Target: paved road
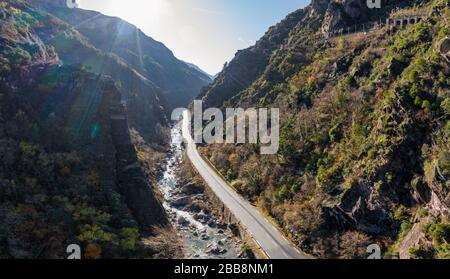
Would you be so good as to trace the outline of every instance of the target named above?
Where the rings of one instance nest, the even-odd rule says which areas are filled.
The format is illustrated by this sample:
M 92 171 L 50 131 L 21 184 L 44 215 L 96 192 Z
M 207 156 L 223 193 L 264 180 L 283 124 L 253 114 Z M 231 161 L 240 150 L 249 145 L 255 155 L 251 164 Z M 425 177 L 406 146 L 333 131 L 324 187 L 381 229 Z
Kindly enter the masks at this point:
M 189 127 L 191 122 L 188 113 L 183 114 L 184 119 L 189 119 L 188 121 L 183 121 L 182 129 L 183 135 L 186 145 L 187 155 L 194 166 L 209 186 L 222 201 L 241 222 L 241 223 L 253 237 L 270 259 L 307 259 L 307 256 L 293 247 L 274 226 L 269 220 L 265 217 L 253 206 L 249 202 L 245 200 L 230 187 L 203 159 L 198 152 L 191 136 Z

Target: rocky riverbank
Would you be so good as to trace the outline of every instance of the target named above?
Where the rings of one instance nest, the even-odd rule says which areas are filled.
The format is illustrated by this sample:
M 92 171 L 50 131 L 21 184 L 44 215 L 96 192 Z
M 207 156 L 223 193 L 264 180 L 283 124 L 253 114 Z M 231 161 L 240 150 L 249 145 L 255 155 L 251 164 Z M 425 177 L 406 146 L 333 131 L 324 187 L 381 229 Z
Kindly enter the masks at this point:
M 239 239 L 238 234 L 233 226 L 221 219 L 222 216 L 216 214 L 213 204 L 205 193 L 205 188 L 200 179 L 193 170 L 188 162 L 183 157 L 184 151 L 182 144 L 181 132 L 178 125 L 171 130 L 172 143 L 171 144 L 171 151 L 167 158 L 167 163 L 158 184 L 164 198 L 164 207 L 172 224 L 176 229 L 184 244 L 185 258 L 227 258 L 227 259 L 252 257 L 252 254 L 243 241 Z
M 172 208 L 169 212 L 169 218 L 180 233 L 194 249 L 189 249 L 192 247 L 187 247 L 187 252 L 186 257 L 191 258 L 209 257 L 234 258 L 241 258 L 245 257 L 244 253 L 240 253 L 242 243 L 233 233 L 229 226 L 213 214 L 209 208 L 211 205 L 208 201 L 207 196 L 202 193 L 197 193 L 198 189 L 197 184 L 189 183 L 182 185 L 172 193 L 172 198 L 166 203 Z M 203 251 L 195 251 L 200 247 L 207 248 Z

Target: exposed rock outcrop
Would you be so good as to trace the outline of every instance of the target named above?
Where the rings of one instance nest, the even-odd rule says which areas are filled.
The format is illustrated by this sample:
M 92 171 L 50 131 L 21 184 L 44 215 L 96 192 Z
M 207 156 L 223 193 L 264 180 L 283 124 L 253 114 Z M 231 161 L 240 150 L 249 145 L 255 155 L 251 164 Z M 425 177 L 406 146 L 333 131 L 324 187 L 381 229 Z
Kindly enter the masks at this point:
M 329 6 L 330 2 L 332 2 L 332 0 L 312 0 L 311 3 L 312 10 L 312 14 L 317 15 L 321 15 L 325 13 Z
M 449 37 L 445 37 L 440 44 L 439 50 L 442 57 L 449 63 L 450 63 L 450 39 Z
M 156 198 L 140 165 L 137 158 L 135 149 L 130 137 L 127 118 L 124 108 L 120 103 L 120 99 L 116 99 L 116 101 L 111 108 L 111 116 L 112 138 L 116 151 L 116 166 L 118 183 L 120 192 L 125 196 L 127 204 L 130 209 L 143 230 L 150 230 L 153 225 L 163 225 L 167 224 L 167 218 L 164 210 L 162 206 Z
M 322 25 L 322 31 L 325 36 L 327 36 L 334 31 L 343 28 L 347 27 L 354 24 L 360 24 L 365 22 L 375 13 L 375 9 L 370 9 L 367 4 L 367 0 L 332 0 L 329 5 Z
M 422 231 L 421 227 L 426 225 L 426 221 L 423 222 L 415 223 L 409 233 L 405 236 L 404 240 L 400 243 L 399 252 L 399 258 L 402 259 L 409 259 L 411 258 L 410 253 L 410 249 L 419 246 L 420 242 L 425 236 L 425 235 Z
M 331 230 L 339 229 L 340 230 L 359 230 L 374 235 L 381 234 L 389 232 L 389 229 L 394 225 L 388 208 L 380 202 L 380 198 L 375 190 L 364 185 L 354 185 L 351 189 L 347 190 L 341 199 L 340 203 L 333 207 L 323 207 L 322 211 L 325 227 Z

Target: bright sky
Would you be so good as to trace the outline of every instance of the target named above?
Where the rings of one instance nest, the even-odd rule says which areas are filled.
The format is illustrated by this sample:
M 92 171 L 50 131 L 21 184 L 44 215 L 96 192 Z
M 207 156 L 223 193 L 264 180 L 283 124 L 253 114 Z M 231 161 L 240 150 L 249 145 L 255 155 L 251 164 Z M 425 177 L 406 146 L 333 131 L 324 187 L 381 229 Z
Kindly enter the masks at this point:
M 99 11 L 108 15 L 120 17 L 137 26 L 149 36 L 163 43 L 172 50 L 177 58 L 195 64 L 210 74 L 217 74 L 222 68 L 224 63 L 232 59 L 237 50 L 242 49 L 254 44 L 267 30 L 271 26 L 278 22 L 288 14 L 307 5 L 311 0 L 79 0 L 80 8 Z

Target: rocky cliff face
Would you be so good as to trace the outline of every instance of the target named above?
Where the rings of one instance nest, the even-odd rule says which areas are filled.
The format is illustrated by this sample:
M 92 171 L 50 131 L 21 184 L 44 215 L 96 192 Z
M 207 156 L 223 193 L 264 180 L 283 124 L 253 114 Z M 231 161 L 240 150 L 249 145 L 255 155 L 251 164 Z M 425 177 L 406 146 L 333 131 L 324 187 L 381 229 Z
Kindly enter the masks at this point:
M 131 140 L 129 130 L 126 113 L 124 107 L 120 102 L 116 102 L 110 108 L 111 134 L 115 149 L 115 159 L 116 163 L 115 167 L 119 192 L 123 194 L 127 205 L 140 225 L 143 231 L 151 231 L 152 226 L 158 225 L 161 226 L 167 224 L 167 219 L 166 214 L 161 204 L 156 198 L 142 169 L 138 161 L 135 148 Z
M 323 34 L 327 37 L 335 31 L 348 28 L 354 28 L 363 24 L 368 23 L 384 23 L 386 18 L 392 10 L 407 7 L 410 5 L 420 5 L 423 1 L 409 1 L 403 0 L 399 1 L 387 0 L 380 0 L 380 8 L 369 8 L 367 0 L 333 0 L 329 2 L 326 9 L 325 16 L 321 29 Z M 325 3 L 320 7 L 324 7 Z

